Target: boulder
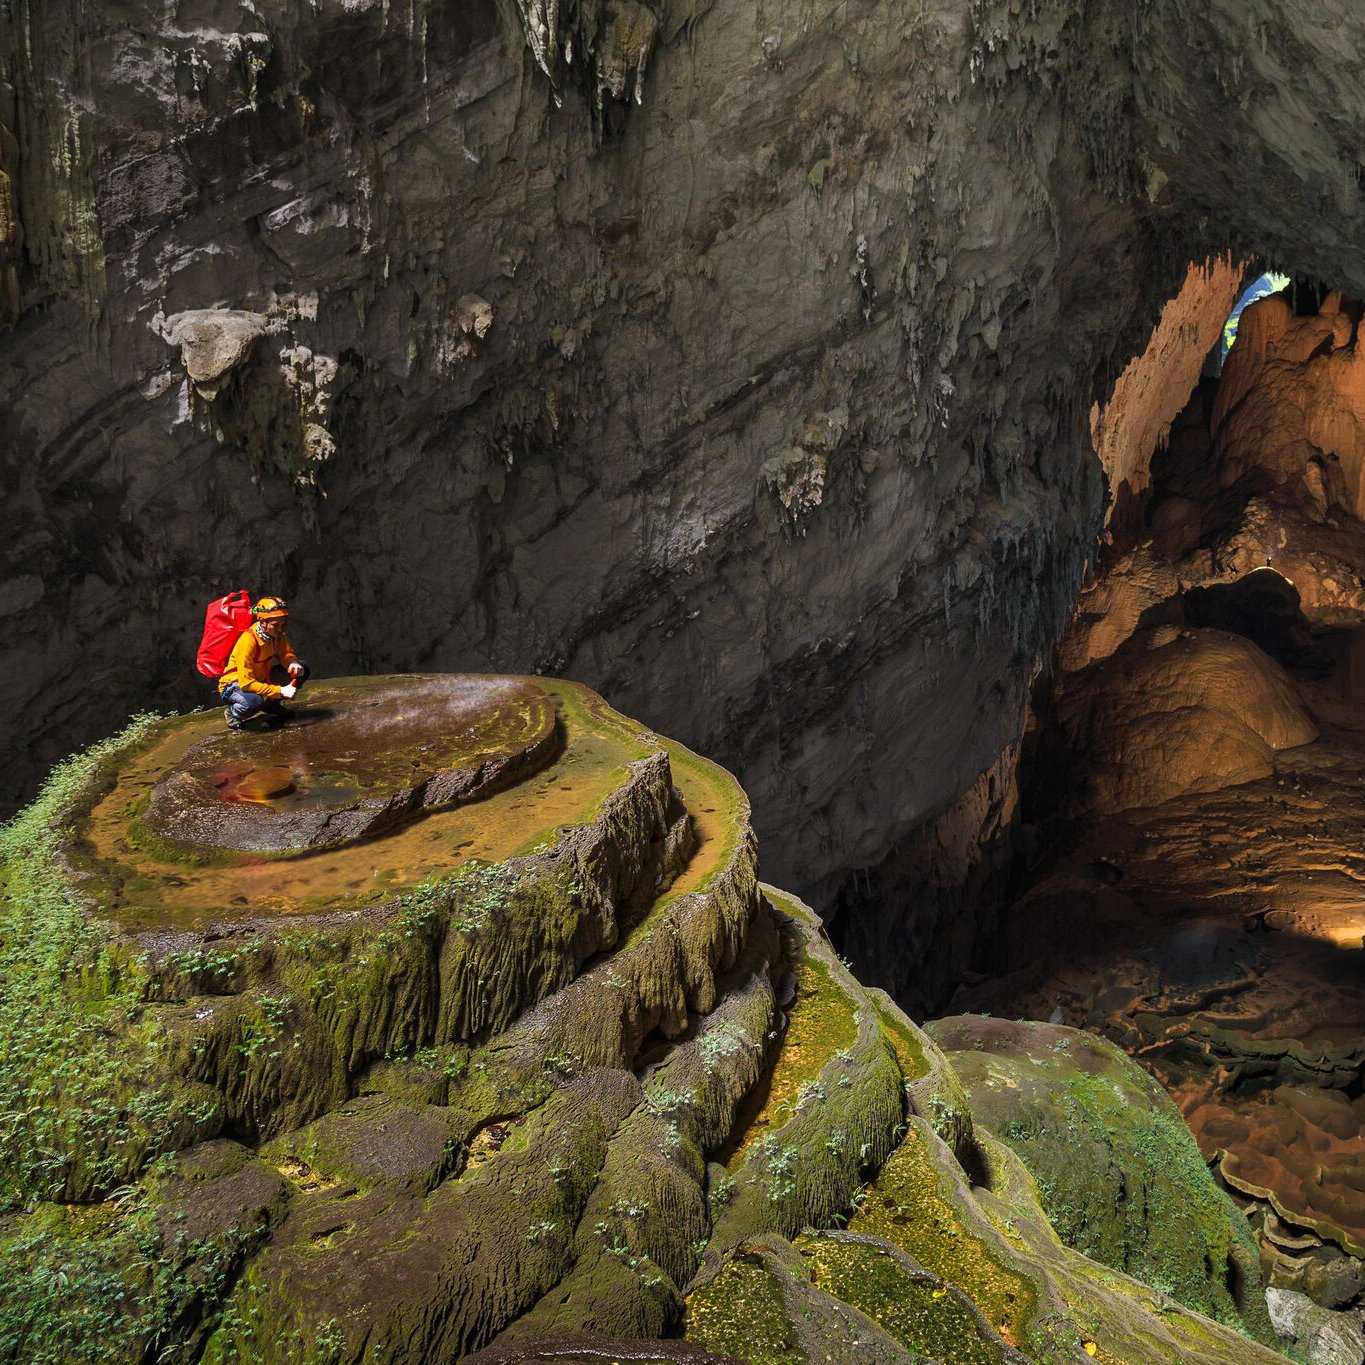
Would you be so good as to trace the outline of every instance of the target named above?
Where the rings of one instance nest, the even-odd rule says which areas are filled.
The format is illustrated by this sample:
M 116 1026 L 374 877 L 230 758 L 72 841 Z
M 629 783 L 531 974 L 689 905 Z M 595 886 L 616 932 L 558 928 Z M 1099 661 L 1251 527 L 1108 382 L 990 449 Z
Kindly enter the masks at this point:
M 1256 1244 L 1239 1209 L 1217 1186 L 1180 1112 L 1161 1086 L 1110 1042 L 1062 1025 L 1016 1022 L 968 1014 L 934 1022 L 927 1026 L 965 1087 L 975 1120 L 1018 1154 L 1036 1181 L 1052 1224 L 1063 1241 L 1099 1261 L 1164 1290 L 1181 1303 L 1216 1318 L 1240 1317 L 1266 1336 L 1268 1329 L 1261 1293 Z
M 1220 631 L 1198 630 L 1136 637 L 1109 659 L 1068 679 L 1058 708 L 1077 778 L 1066 801 L 1071 811 L 1111 812 L 1156 805 L 1189 792 L 1213 791 L 1273 773 L 1276 752 L 1313 742 L 1318 732 L 1282 669 L 1247 639 Z
M 1365 1327 L 1358 1313 L 1334 1313 L 1315 1304 L 1306 1296 L 1290 1290 L 1270 1288 L 1266 1295 L 1272 1320 L 1277 1330 L 1295 1345 L 1309 1365 L 1360 1365 L 1365 1359 Z
M 250 358 L 257 339 L 267 332 L 267 318 L 261 314 L 243 310 L 217 309 L 197 309 L 174 314 L 166 320 L 164 334 L 169 343 L 180 346 L 182 363 L 191 382 L 202 397 L 212 400 L 233 371 L 245 365 Z

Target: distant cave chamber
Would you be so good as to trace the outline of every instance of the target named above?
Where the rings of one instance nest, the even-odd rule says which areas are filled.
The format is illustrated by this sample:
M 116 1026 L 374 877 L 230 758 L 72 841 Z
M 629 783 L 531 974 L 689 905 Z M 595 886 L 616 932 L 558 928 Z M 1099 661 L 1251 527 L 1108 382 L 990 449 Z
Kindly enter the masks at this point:
M 1360 304 L 1336 292 L 1299 281 L 1280 291 L 1230 271 L 1210 289 L 1213 270 L 1197 274 L 1167 310 L 1182 322 L 1173 347 L 1160 326 L 1093 425 L 1115 492 L 1106 541 L 1068 631 L 1037 680 L 1021 741 L 964 798 L 905 839 L 883 864 L 851 874 L 834 900 L 829 930 L 860 972 L 920 1013 L 979 1011 L 1088 1027 L 1118 1042 L 1164 1084 L 1258 1232 L 1270 1284 L 1305 1292 L 1333 1311 L 1359 1306 L 1365 1275 L 1365 865 L 1358 848 L 1365 807 L 1365 346 L 1359 345 Z M 1224 350 L 1228 284 L 1239 304 L 1236 344 Z

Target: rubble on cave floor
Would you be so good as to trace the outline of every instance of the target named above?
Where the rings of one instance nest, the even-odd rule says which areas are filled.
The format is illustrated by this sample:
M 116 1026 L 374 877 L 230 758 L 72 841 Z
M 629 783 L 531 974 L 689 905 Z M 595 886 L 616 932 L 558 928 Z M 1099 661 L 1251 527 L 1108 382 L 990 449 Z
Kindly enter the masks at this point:
M 0 1096 L 13 1120 L 0 1133 L 0 1344 L 20 1360 L 78 1356 L 93 1338 L 110 1359 L 305 1362 L 415 1359 L 733 1361 L 1029 1362 L 1272 1362 L 1271 1340 L 1254 1264 L 1224 1298 L 1086 1257 L 1049 1201 L 1044 1173 L 1019 1157 L 933 1038 L 848 971 L 808 906 L 760 882 L 747 799 L 728 773 L 615 713 L 587 689 L 558 680 L 350 679 L 316 689 L 312 720 L 239 746 L 234 760 L 290 779 L 207 781 L 230 756 L 205 716 L 147 718 L 56 772 L 40 800 L 4 832 Z M 262 827 L 324 812 L 339 818 L 396 801 L 402 813 L 335 847 L 260 848 Z M 1241 1218 L 1197 1160 L 1163 1175 L 1170 1198 L 1209 1210 L 1209 1253 L 1217 1281 Z M 158 788 L 183 777 L 195 782 L 196 818 L 149 827 Z M 1139 1092 L 1143 1075 L 1115 1052 L 1106 1063 L 1116 1082 Z M 214 801 L 236 817 L 205 842 Z

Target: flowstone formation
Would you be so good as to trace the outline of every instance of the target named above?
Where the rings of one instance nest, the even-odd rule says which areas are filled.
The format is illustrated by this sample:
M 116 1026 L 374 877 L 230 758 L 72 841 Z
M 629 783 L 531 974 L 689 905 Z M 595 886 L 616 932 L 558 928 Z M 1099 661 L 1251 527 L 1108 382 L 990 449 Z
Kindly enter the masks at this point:
M 1007 1362 L 1272 1362 L 1267 1331 L 1256 1268 L 1236 1260 L 1235 1212 L 1197 1159 L 1150 1176 L 1168 1199 L 1200 1209 L 1211 1270 L 1144 1285 L 1148 1261 L 1101 1265 L 1055 1205 L 1053 1177 L 1013 1149 L 1010 1120 L 972 1099 L 951 1059 L 880 992 L 865 990 L 834 954 L 810 908 L 757 879 L 757 849 L 744 793 L 725 771 L 618 715 L 584 687 L 550 679 L 348 678 L 308 690 L 312 706 L 269 737 L 222 736 L 219 714 L 147 718 L 55 771 L 38 802 L 4 830 L 0 939 L 0 1359 L 302 1362 L 528 1360 Z M 257 834 L 332 773 L 316 811 L 352 813 L 377 801 L 390 816 L 344 844 L 265 846 Z M 1069 1035 L 1074 1064 L 1094 1088 L 1141 1094 L 1144 1078 L 1096 1040 Z M 1077 1151 L 1137 1169 L 1148 1155 L 1139 1141 L 1077 1129 Z M 152 828 L 158 792 L 192 779 L 196 817 Z M 448 781 L 440 801 L 412 799 L 450 774 L 495 773 L 485 785 Z M 250 771 L 216 785 L 203 776 L 233 762 Z M 208 847 L 211 802 L 231 817 Z
M 163 772 L 151 790 L 141 824 L 168 842 L 227 851 L 294 851 L 334 846 L 383 832 L 420 812 L 475 800 L 516 782 L 555 756 L 561 742 L 552 700 L 533 684 L 460 678 L 401 677 L 386 684 L 337 682 L 308 690 L 306 707 L 297 708 L 288 727 L 263 733 L 217 733 L 197 740 L 175 763 L 169 762 L 187 736 L 175 735 L 138 765 L 147 773 Z

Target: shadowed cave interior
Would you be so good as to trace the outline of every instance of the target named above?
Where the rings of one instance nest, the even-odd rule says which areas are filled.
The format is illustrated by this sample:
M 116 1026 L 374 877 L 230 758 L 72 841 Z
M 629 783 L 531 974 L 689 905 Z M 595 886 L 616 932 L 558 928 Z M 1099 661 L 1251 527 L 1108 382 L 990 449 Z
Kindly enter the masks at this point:
M 0 1362 L 303 1365 L 480 1361 L 935 1365 L 1361 1365 L 1365 1360 L 1365 865 L 1365 373 L 1358 8 L 1287 0 L 925 0 L 733 0 L 118 0 L 12 0 L 0 16 L 0 623 L 0 1176 Z M 314 678 L 279 731 L 232 735 L 191 664 L 203 604 L 233 586 L 284 594 Z
M 1359 516 L 1365 369 L 1355 359 L 1361 306 L 1330 291 L 1294 284 L 1248 307 L 1227 360 L 1213 352 L 1192 394 L 1150 456 L 1150 484 L 1112 515 L 1110 533 L 1053 664 L 1036 681 L 1016 774 L 990 773 L 978 800 L 952 812 L 907 854 L 921 873 L 975 867 L 939 890 L 972 924 L 956 974 L 931 960 L 924 974 L 907 952 L 888 970 L 883 939 L 871 944 L 862 928 L 888 874 L 853 879 L 831 931 L 864 978 L 885 984 L 912 1009 L 1061 1022 L 1111 1037 L 1172 1093 L 1221 1180 L 1257 1232 L 1266 1280 L 1355 1320 L 1365 1280 L 1365 1169 L 1361 1169 L 1365 1019 L 1365 722 L 1365 526 Z M 1046 1105 L 1037 1103 L 1018 1127 L 1022 1144 L 1049 1142 Z M 952 826 L 980 821 L 975 845 Z

